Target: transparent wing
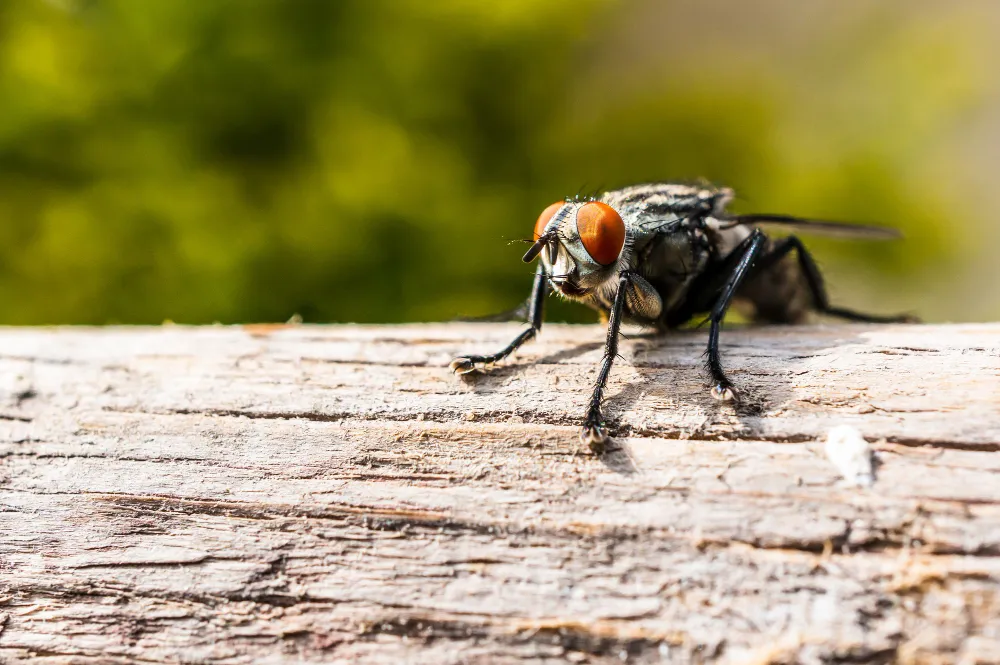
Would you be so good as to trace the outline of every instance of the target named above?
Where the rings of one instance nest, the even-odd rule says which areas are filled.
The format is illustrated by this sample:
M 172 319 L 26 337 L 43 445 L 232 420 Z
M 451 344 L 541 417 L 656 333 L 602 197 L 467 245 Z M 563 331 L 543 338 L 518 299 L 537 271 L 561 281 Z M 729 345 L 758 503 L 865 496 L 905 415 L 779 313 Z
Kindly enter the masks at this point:
M 727 218 L 728 222 L 733 226 L 740 225 L 771 225 L 798 230 L 804 233 L 835 237 L 880 240 L 900 239 L 904 235 L 896 229 L 880 226 L 856 224 L 824 220 L 800 218 L 788 215 L 763 213 L 740 215 Z

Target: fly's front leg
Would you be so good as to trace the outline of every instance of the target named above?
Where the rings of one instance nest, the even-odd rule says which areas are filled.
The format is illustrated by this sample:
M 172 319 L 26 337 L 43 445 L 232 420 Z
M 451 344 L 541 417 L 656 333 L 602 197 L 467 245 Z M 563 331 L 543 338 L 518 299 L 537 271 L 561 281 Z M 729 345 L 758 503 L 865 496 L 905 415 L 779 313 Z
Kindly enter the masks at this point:
M 721 401 L 735 401 L 738 397 L 738 393 L 722 368 L 719 349 L 719 338 L 722 321 L 738 287 L 753 267 L 766 242 L 766 237 L 760 229 L 756 229 L 741 245 L 745 245 L 742 256 L 727 280 L 712 310 L 710 318 L 711 323 L 707 353 L 707 363 L 713 384 L 711 393 L 714 398 Z
M 614 360 L 618 354 L 618 342 L 624 307 L 630 284 L 629 272 L 621 272 L 618 288 L 609 318 L 605 352 L 602 364 L 589 405 L 583 427 L 580 435 L 581 441 L 597 454 L 603 453 L 609 437 L 601 409 L 603 394 Z
M 472 355 L 456 357 L 450 364 L 450 368 L 459 375 L 486 369 L 493 364 L 509 356 L 525 343 L 534 338 L 541 329 L 543 318 L 544 299 L 548 290 L 548 279 L 544 271 L 543 265 L 539 262 L 536 272 L 529 304 L 529 311 L 528 318 L 530 327 L 524 331 L 502 350 L 494 354 L 486 355 Z

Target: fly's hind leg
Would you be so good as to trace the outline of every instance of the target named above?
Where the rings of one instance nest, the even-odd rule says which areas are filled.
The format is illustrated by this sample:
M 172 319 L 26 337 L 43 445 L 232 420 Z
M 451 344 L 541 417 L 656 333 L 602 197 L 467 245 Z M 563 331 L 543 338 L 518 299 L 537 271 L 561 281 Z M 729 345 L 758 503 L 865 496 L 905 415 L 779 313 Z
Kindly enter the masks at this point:
M 529 313 L 528 318 L 530 327 L 517 336 L 514 340 L 499 352 L 488 355 L 470 355 L 457 357 L 450 363 L 450 367 L 455 373 L 464 374 L 484 369 L 495 363 L 508 357 L 524 344 L 535 337 L 541 328 L 543 320 L 544 299 L 548 289 L 548 281 L 540 262 L 536 271 L 531 295 L 529 301 Z
M 829 301 L 821 272 L 813 257 L 798 237 L 790 236 L 777 242 L 771 251 L 761 259 L 756 270 L 762 271 L 775 264 L 792 251 L 796 251 L 798 262 L 813 299 L 815 309 L 821 313 L 851 321 L 875 323 L 891 323 L 918 322 L 917 318 L 910 315 L 881 316 L 858 312 L 850 309 L 832 306 Z

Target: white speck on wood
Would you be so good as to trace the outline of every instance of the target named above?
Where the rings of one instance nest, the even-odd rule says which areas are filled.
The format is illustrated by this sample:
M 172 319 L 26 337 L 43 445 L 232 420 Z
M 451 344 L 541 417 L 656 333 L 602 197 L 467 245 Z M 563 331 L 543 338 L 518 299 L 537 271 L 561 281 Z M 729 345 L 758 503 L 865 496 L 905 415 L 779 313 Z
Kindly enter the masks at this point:
M 826 455 L 837 468 L 846 483 L 858 486 L 869 487 L 874 483 L 873 462 L 873 452 L 871 447 L 856 428 L 849 425 L 840 425 L 831 429 L 828 433 L 825 448 Z

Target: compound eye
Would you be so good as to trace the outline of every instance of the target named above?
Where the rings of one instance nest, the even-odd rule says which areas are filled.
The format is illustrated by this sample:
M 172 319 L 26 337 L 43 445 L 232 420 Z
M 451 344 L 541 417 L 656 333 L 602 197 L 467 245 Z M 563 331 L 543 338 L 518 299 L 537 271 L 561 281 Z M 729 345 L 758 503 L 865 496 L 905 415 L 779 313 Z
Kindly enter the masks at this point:
M 625 237 L 625 226 L 620 216 L 612 207 L 600 202 L 591 202 L 583 205 L 577 212 L 577 224 L 578 232 L 585 249 L 596 262 L 605 266 L 613 264 L 618 258 L 623 248 Z
M 551 219 L 564 204 L 563 200 L 550 205 L 543 210 L 536 222 L 534 229 L 534 240 L 538 240 L 541 236 L 545 228 Z

